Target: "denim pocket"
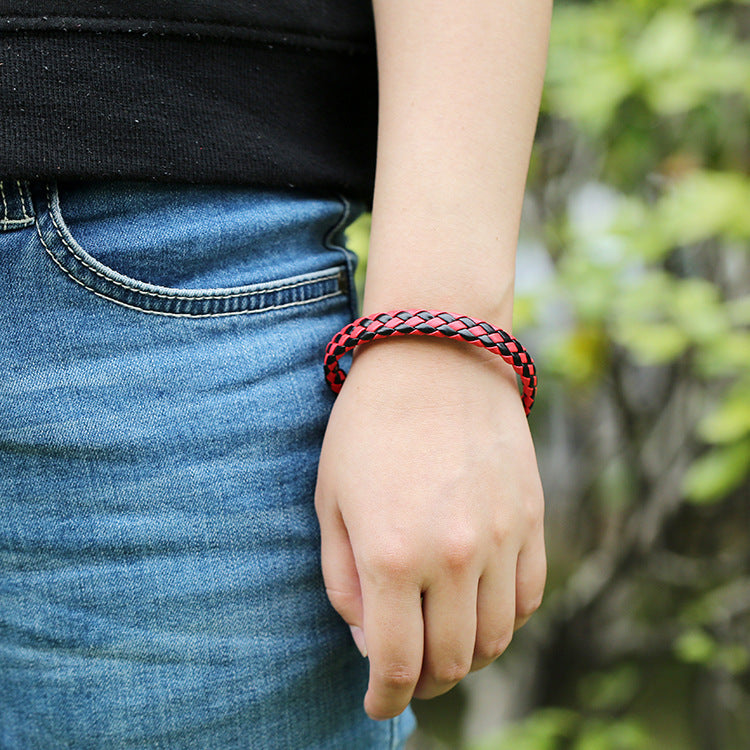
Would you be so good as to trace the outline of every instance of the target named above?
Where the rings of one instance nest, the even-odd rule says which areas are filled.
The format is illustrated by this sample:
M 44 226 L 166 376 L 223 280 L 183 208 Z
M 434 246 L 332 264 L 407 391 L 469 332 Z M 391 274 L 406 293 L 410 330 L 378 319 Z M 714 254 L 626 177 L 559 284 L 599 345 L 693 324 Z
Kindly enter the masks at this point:
M 32 185 L 37 213 L 37 233 L 42 246 L 59 271 L 91 293 L 118 304 L 147 313 L 187 317 L 209 317 L 266 312 L 349 295 L 353 270 L 352 252 L 328 240 L 346 225 L 351 214 L 349 202 L 326 198 L 258 189 L 137 183 L 101 183 L 82 194 L 71 187 L 69 204 L 76 221 L 69 220 L 60 196 L 66 197 L 65 183 L 48 182 Z M 150 236 L 143 230 L 156 227 Z

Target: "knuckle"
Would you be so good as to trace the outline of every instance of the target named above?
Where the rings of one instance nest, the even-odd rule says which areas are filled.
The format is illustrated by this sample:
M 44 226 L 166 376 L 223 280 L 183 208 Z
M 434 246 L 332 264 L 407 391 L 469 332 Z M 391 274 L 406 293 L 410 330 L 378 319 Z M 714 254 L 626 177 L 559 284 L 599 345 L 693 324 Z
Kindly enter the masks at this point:
M 461 681 L 470 671 L 471 664 L 459 661 L 442 664 L 436 666 L 433 673 L 433 679 L 437 682 L 443 684 L 452 684 Z
M 490 532 L 493 543 L 498 547 L 504 546 L 511 536 L 512 530 L 510 523 L 506 519 L 502 519 L 495 522 L 491 527 Z
M 527 527 L 531 530 L 537 530 L 543 526 L 544 510 L 543 503 L 533 499 L 524 504 L 524 520 Z
M 524 514 L 526 522 L 530 527 L 535 529 L 543 526 L 545 507 L 544 495 L 540 484 L 536 489 L 532 488 L 525 494 L 524 503 Z
M 386 667 L 380 675 L 380 681 L 388 690 L 397 691 L 411 690 L 418 680 L 418 676 L 412 668 L 402 664 L 394 664 Z
M 469 567 L 477 555 L 478 547 L 478 539 L 475 533 L 469 531 L 461 533 L 457 532 L 451 535 L 452 536 L 441 544 L 442 558 L 447 569 L 453 571 L 462 571 Z
M 314 508 L 319 518 L 325 517 L 327 512 L 329 512 L 334 501 L 332 494 L 323 488 L 322 483 L 319 479 L 315 487 L 313 505 L 314 503 Z
M 511 628 L 498 638 L 488 640 L 477 644 L 476 651 L 476 656 L 480 661 L 489 662 L 493 661 L 503 654 L 508 647 L 513 637 L 513 632 Z
M 537 611 L 541 605 L 543 598 L 543 590 L 535 595 L 518 599 L 516 607 L 516 615 L 521 619 L 529 617 Z
M 416 564 L 406 546 L 401 544 L 389 544 L 385 543 L 370 551 L 366 559 L 366 566 L 377 576 L 390 579 L 404 579 L 414 572 Z
M 357 603 L 359 596 L 351 592 L 330 588 L 326 588 L 326 593 L 330 603 L 335 610 L 341 614 L 348 613 Z

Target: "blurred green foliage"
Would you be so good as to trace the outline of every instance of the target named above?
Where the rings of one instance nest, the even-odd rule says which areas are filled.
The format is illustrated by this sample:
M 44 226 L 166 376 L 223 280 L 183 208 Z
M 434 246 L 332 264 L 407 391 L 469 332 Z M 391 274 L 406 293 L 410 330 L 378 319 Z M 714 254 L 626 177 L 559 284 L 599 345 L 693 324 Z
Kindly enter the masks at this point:
M 529 186 L 544 214 L 545 241 L 552 252 L 557 273 L 550 286 L 524 306 L 529 322 L 538 322 L 551 295 L 564 300 L 571 312 L 571 325 L 563 337 L 556 336 L 552 363 L 561 379 L 577 381 L 606 373 L 603 363 L 619 356 L 645 366 L 680 367 L 684 378 L 720 383 L 699 391 L 710 402 L 690 434 L 711 447 L 686 470 L 683 486 L 685 499 L 703 503 L 720 501 L 735 489 L 745 486 L 750 466 L 750 299 L 748 271 L 750 219 L 750 3 L 700 0 L 614 0 L 591 3 L 557 3 L 539 138 Z M 606 191 L 605 220 L 571 220 L 569 194 L 591 183 Z M 569 357 L 570 347 L 591 360 L 581 371 L 576 357 Z
M 584 3 L 558 2 L 555 10 L 546 88 L 529 183 L 529 208 L 524 235 L 545 249 L 550 271 L 519 300 L 524 337 L 537 332 L 544 403 L 534 424 L 550 507 L 548 529 L 550 582 L 535 645 L 520 643 L 538 675 L 525 705 L 516 707 L 520 722 L 475 747 L 621 750 L 653 748 L 739 750 L 750 746 L 750 46 L 750 4 L 696 0 L 606 0 Z
M 750 2 L 695 0 L 556 1 L 544 99 L 529 178 L 519 266 L 532 269 L 518 289 L 515 330 L 534 352 L 540 371 L 540 393 L 531 419 L 546 492 L 549 580 L 545 604 L 495 666 L 513 698 L 497 698 L 500 733 L 460 742 L 474 750 L 745 750 L 750 738 Z M 367 216 L 352 230 L 364 246 Z

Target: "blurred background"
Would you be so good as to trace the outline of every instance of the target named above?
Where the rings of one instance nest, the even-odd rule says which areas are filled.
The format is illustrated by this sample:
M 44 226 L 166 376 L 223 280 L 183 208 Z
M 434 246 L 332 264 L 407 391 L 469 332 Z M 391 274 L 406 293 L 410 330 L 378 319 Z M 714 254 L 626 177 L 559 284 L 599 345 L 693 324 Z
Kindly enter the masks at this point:
M 604 0 L 585 2 L 556 1 L 544 99 L 530 171 L 519 249 L 515 332 L 534 355 L 540 372 L 540 392 L 531 419 L 547 501 L 548 587 L 543 606 L 494 666 L 473 675 L 443 698 L 413 704 L 421 725 L 410 750 L 748 750 L 750 738 L 750 0 Z M 361 254 L 360 283 L 365 275 L 369 219 L 366 213 L 349 230 L 350 245 Z

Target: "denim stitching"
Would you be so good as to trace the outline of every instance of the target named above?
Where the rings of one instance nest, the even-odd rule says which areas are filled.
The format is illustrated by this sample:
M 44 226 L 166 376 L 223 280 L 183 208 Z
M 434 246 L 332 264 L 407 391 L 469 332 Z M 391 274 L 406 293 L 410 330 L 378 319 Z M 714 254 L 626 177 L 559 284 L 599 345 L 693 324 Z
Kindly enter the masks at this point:
M 108 282 L 116 285 L 128 291 L 142 295 L 173 300 L 181 300 L 188 301 L 209 299 L 213 300 L 226 299 L 238 297 L 251 297 L 295 288 L 317 282 L 331 280 L 338 277 L 338 270 L 332 274 L 276 287 L 267 287 L 256 291 L 252 291 L 198 295 L 185 295 L 153 292 L 142 290 L 107 276 L 93 267 L 82 258 L 71 244 L 64 237 L 57 223 L 54 212 L 48 184 L 46 186 L 48 207 L 52 223 L 61 242 L 80 263 L 93 273 Z M 42 241 L 46 249 L 46 244 Z
M 22 207 L 23 215 L 24 220 L 31 220 L 33 217 L 27 212 L 26 203 L 26 197 L 23 188 L 22 188 L 20 180 L 16 180 L 16 184 L 18 189 Z
M 357 299 L 357 292 L 355 282 L 353 263 L 351 257 L 352 251 L 347 248 L 345 242 L 342 244 L 334 244 L 331 240 L 348 221 L 351 214 L 351 203 L 342 193 L 336 192 L 334 193 L 343 206 L 343 211 L 335 225 L 327 231 L 323 239 L 324 246 L 330 249 L 334 249 L 340 251 L 344 258 L 348 284 L 348 297 L 350 310 L 354 317 L 358 317 L 359 313 L 358 307 L 361 301 Z
M 335 235 L 346 222 L 350 213 L 351 207 L 350 203 L 344 196 L 339 193 L 335 193 L 343 205 L 343 211 L 335 225 L 327 231 L 323 239 L 324 245 L 327 247 L 335 247 L 340 250 L 342 247 L 329 244 L 330 238 Z
M 14 227 L 22 227 L 29 226 L 33 221 L 33 217 L 28 214 L 23 199 L 23 195 L 21 192 L 21 198 L 23 214 L 23 218 L 9 218 L 10 214 L 6 195 L 4 182 L 0 179 L 0 196 L 2 200 L 3 208 L 3 213 L 0 217 L 0 226 L 6 229 Z M 18 179 L 15 184 L 19 185 L 19 192 L 21 189 Z
M 104 294 L 89 286 L 73 275 L 61 264 L 50 250 L 43 238 L 39 227 L 37 224 L 37 233 L 45 250 L 53 261 L 68 277 L 100 298 L 110 301 L 130 309 L 145 313 L 175 317 L 205 318 L 214 317 L 222 317 L 234 315 L 260 313 L 313 303 L 341 295 L 340 291 L 334 292 L 309 299 L 277 305 L 268 306 L 253 310 L 252 309 L 219 313 L 175 313 L 157 310 L 150 310 L 129 304 Z

